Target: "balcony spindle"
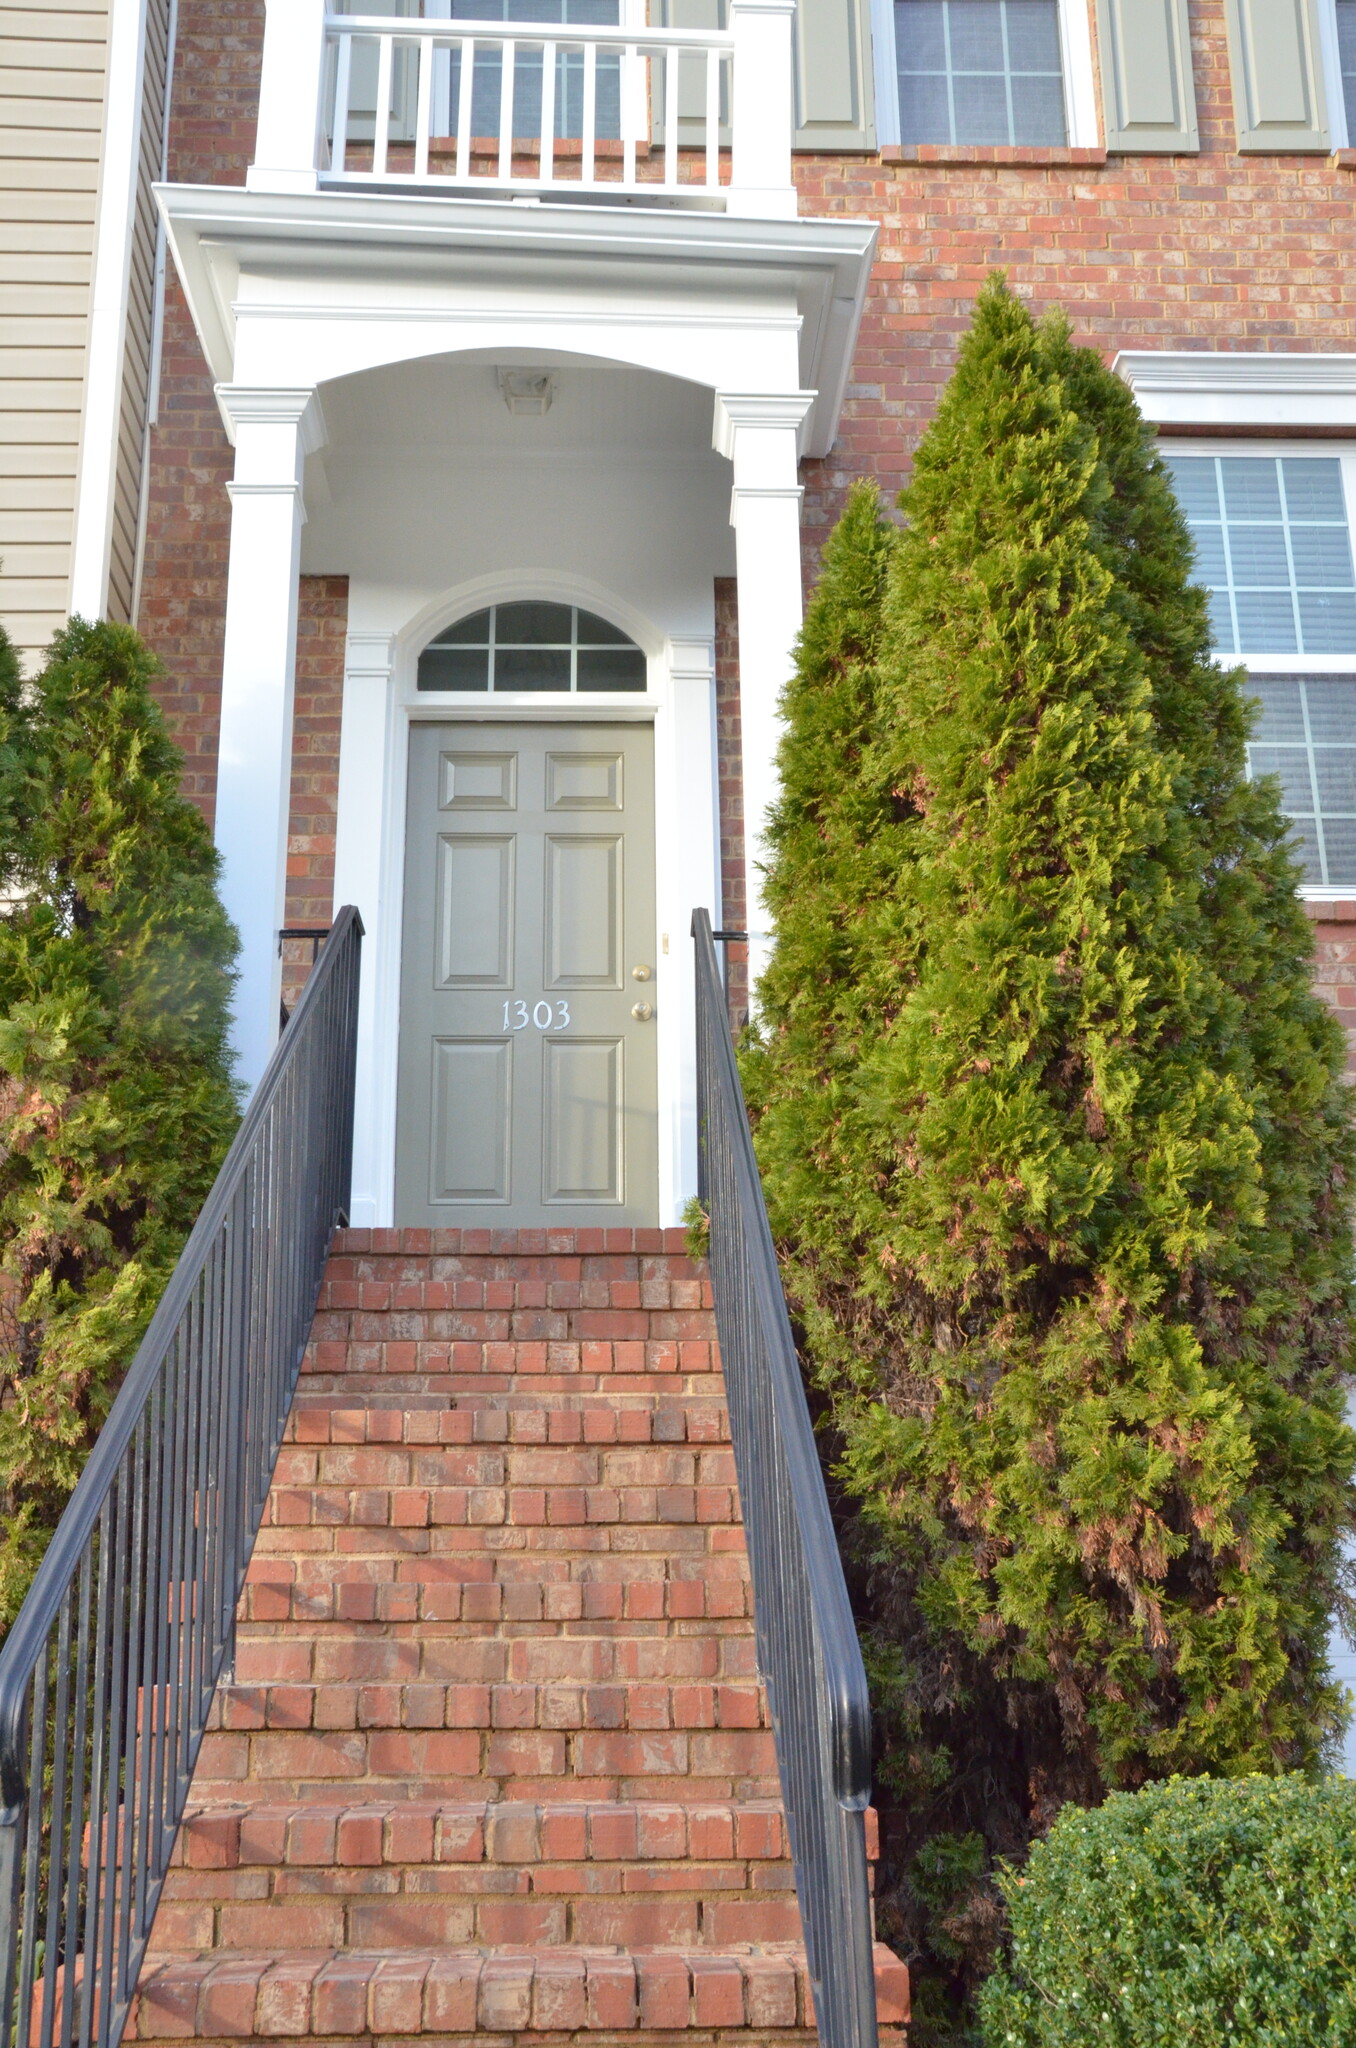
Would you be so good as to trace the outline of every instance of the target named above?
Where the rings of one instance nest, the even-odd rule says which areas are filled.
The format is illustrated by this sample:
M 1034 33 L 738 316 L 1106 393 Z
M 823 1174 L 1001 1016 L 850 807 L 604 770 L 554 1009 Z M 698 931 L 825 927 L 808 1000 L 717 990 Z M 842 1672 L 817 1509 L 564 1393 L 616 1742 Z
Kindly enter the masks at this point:
M 591 42 L 584 45 L 583 60 L 583 94 L 581 156 L 581 183 L 592 186 L 596 181 L 596 79 L 597 45 Z
M 437 48 L 432 41 L 425 39 L 416 45 L 418 72 L 415 160 L 415 172 L 418 177 L 427 177 L 429 170 L 430 137 L 432 113 L 432 90 Z
M 469 178 L 471 159 L 472 100 L 476 51 L 476 43 L 474 37 L 465 37 L 460 44 L 460 71 L 457 116 L 456 176 L 460 182 Z
M 507 39 L 502 47 L 501 68 L 501 91 L 498 171 L 499 180 L 506 182 L 512 178 L 515 62 L 516 44 L 512 39 Z
M 375 176 L 384 176 L 387 170 L 389 138 L 391 90 L 393 63 L 394 37 L 382 36 L 379 41 L 379 53 L 372 169 Z
M 554 142 L 557 45 L 549 42 L 542 45 L 542 81 L 539 164 L 542 183 L 551 183 L 554 173 Z

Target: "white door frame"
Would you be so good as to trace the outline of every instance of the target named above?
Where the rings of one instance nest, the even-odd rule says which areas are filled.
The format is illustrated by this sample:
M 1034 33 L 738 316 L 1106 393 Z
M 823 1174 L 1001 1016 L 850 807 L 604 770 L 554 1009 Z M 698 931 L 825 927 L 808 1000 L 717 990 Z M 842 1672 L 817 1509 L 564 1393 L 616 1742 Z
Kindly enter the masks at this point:
M 384 1227 L 393 1223 L 397 1066 L 410 726 L 415 722 L 494 721 L 648 723 L 654 726 L 657 937 L 655 1003 L 658 1040 L 659 1222 L 674 1225 L 696 1186 L 695 1022 L 690 914 L 700 904 L 719 914 L 719 835 L 713 639 L 672 638 L 611 591 L 585 578 L 520 568 L 451 587 L 392 633 L 354 627 L 349 633 L 345 672 L 336 832 L 335 906 L 355 902 L 366 926 L 359 1026 L 352 1215 L 354 1225 Z M 440 625 L 464 613 L 529 595 L 577 603 L 610 619 L 640 645 L 649 660 L 645 695 L 544 695 L 420 693 L 415 689 L 418 655 Z

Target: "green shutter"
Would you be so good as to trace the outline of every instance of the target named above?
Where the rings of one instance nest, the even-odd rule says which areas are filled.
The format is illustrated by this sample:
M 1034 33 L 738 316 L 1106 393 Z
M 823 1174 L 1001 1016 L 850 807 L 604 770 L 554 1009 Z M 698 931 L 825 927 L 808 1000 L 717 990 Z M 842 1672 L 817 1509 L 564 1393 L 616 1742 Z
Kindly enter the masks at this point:
M 1329 151 L 1332 147 L 1322 72 L 1321 47 L 1315 0 L 1225 0 L 1238 149 L 1255 152 Z
M 800 0 L 796 10 L 794 44 L 796 111 L 795 149 L 832 151 L 873 150 L 876 146 L 873 93 L 870 0 Z
M 1099 0 L 1097 8 L 1106 140 L 1108 151 L 1179 153 L 1194 152 L 1199 148 L 1186 0 Z

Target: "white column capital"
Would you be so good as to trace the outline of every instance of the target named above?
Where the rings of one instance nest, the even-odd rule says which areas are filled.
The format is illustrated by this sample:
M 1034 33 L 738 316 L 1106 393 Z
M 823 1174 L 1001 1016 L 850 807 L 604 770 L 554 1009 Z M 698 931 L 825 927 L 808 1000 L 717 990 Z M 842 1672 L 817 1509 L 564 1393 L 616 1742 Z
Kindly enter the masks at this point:
M 345 677 L 356 682 L 367 681 L 385 684 L 393 673 L 395 662 L 395 636 L 388 633 L 354 631 L 349 633 L 346 646 Z
M 669 670 L 673 681 L 708 683 L 715 677 L 714 644 L 708 639 L 675 638 L 670 641 Z
M 301 452 L 306 455 L 316 453 L 327 444 L 327 430 L 318 394 L 313 387 L 266 387 L 220 382 L 213 389 L 229 440 L 236 446 L 240 429 L 246 426 L 291 427 L 299 433 Z
M 713 443 L 717 453 L 735 460 L 743 451 L 741 445 L 752 435 L 765 436 L 792 435 L 798 455 L 806 422 L 818 396 L 813 390 L 784 393 L 745 393 L 718 391 L 715 395 Z

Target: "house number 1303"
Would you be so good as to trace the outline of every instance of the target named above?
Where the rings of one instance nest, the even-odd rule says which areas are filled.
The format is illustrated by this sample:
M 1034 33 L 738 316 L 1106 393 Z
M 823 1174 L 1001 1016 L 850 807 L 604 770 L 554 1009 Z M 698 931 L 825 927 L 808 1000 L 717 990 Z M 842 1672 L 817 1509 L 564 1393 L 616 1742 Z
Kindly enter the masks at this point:
M 538 1001 L 530 1011 L 524 999 L 503 1002 L 504 1020 L 503 1027 L 505 1031 L 520 1031 L 532 1025 L 540 1031 L 568 1028 L 571 1020 L 568 1002 L 561 999 L 554 1004 L 544 1000 Z

